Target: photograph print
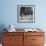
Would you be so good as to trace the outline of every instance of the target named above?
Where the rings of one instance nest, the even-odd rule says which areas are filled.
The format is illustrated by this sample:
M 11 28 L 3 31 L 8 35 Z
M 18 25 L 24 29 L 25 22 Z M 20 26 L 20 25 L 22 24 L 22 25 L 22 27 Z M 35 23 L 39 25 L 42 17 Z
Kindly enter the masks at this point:
M 17 8 L 17 22 L 23 22 L 21 23 L 26 22 L 28 22 L 26 23 L 31 22 L 35 22 L 35 5 L 18 5 Z

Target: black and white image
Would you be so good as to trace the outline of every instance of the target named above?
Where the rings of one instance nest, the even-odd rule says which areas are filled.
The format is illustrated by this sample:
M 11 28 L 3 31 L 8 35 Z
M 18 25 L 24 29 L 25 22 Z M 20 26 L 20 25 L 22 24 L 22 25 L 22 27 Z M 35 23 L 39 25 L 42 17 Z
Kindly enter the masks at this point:
M 35 20 L 35 5 L 18 5 L 17 8 L 17 16 L 18 14 L 17 21 L 20 22 L 34 22 Z

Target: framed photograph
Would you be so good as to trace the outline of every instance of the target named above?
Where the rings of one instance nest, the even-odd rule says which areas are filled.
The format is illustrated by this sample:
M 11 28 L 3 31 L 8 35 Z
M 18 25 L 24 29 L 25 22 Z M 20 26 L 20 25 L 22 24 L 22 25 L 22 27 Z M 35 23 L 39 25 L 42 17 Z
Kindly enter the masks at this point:
M 31 23 L 35 22 L 35 5 L 17 5 L 17 22 L 23 22 L 21 23 L 25 22 L 26 23 L 31 22 Z

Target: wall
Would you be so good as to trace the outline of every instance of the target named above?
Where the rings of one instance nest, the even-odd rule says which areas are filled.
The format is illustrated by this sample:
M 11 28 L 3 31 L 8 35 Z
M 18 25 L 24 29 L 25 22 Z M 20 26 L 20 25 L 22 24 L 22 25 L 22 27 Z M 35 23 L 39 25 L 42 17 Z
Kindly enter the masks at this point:
M 23 28 L 36 27 L 40 27 L 38 26 L 45 28 L 46 28 L 46 20 L 45 22 L 46 18 L 46 7 L 45 3 L 46 5 L 46 0 L 2 0 L 0 1 L 1 3 L 1 9 L 0 20 L 0 24 L 2 24 L 6 26 L 10 24 L 12 24 L 17 28 Z M 22 5 L 20 4 L 25 5 L 35 5 L 35 23 L 18 23 L 17 20 L 17 5 Z

